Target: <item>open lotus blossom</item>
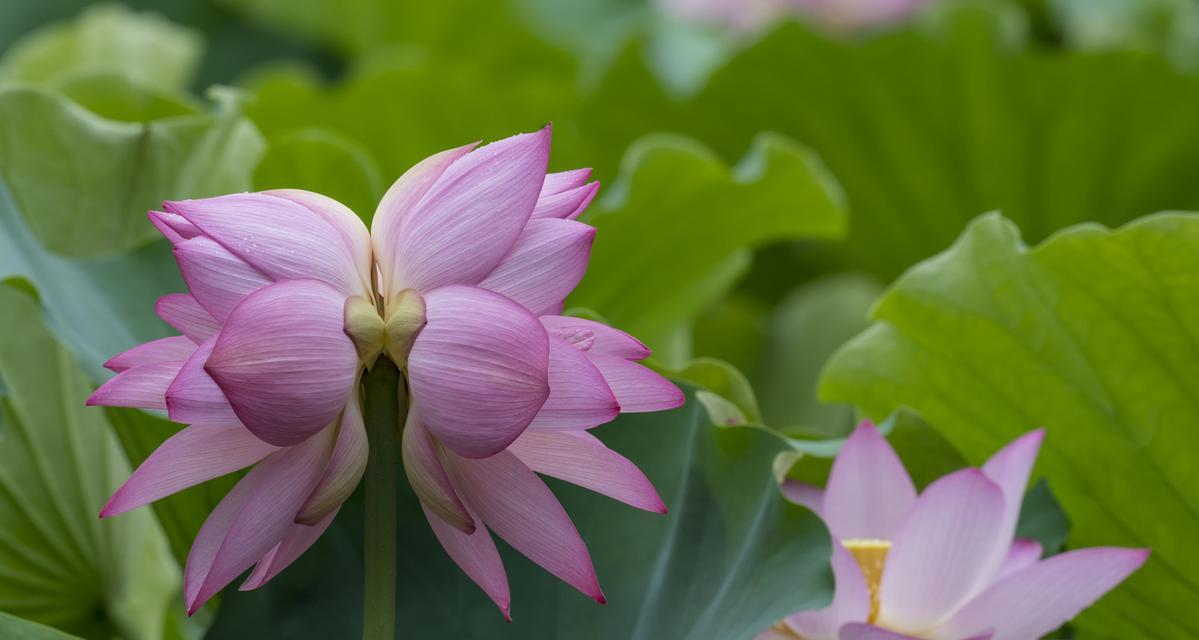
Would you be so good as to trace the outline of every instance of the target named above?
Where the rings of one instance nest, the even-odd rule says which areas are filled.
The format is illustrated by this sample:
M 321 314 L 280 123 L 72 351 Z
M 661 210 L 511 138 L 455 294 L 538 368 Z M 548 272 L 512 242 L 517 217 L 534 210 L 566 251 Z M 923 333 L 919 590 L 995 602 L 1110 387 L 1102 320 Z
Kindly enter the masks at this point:
M 942 640 L 1034 640 L 1060 627 L 1140 567 L 1148 557 L 1148 550 L 1120 548 L 1088 548 L 1043 558 L 1039 542 L 1014 537 L 1027 482 L 1045 434 L 1042 429 L 1026 434 L 996 453 L 981 469 L 968 468 L 937 479 L 919 495 L 897 455 L 874 426 L 867 422 L 855 429 L 834 462 L 825 491 L 790 480 L 784 482 L 784 495 L 821 515 L 833 538 L 834 599 L 826 609 L 794 614 L 759 636 L 759 640 L 899 640 L 916 638 Z
M 560 316 L 564 299 L 584 274 L 595 229 L 575 220 L 597 193 L 588 169 L 546 174 L 552 132 L 547 128 L 474 149 L 473 144 L 432 155 L 398 178 L 378 206 L 370 232 L 346 206 L 310 191 L 280 190 L 171 202 L 149 218 L 171 243 L 189 293 L 165 296 L 156 306 L 160 317 L 184 335 L 153 341 L 118 355 L 105 365 L 119 373 L 90 396 L 89 404 L 159 409 L 187 427 L 163 443 L 110 499 L 100 516 L 113 516 L 216 477 L 253 466 L 214 510 L 198 534 L 186 562 L 184 591 L 189 613 L 253 565 L 242 589 L 258 588 L 289 565 L 320 536 L 364 474 L 368 445 L 360 406 L 361 374 L 384 353 L 405 373 L 412 403 L 401 443 L 406 471 L 435 532 L 452 558 L 508 613 L 507 581 L 488 528 L 549 571 L 599 601 L 603 598 L 585 546 L 566 513 L 535 472 L 564 479 L 645 509 L 665 511 L 653 486 L 635 466 L 585 431 L 625 412 L 666 410 L 684 402 L 679 388 L 637 362 L 650 354 L 644 344 L 598 322 Z

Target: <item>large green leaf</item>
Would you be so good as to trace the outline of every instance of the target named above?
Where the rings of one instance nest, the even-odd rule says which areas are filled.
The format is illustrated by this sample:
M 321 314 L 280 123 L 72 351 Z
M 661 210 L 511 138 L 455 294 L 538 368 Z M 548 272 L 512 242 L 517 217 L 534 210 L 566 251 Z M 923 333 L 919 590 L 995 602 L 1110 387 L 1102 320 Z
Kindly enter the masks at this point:
M 333 3 L 322 0 L 220 0 L 223 4 L 240 11 L 255 20 L 282 30 L 298 33 L 350 53 L 361 54 L 396 45 L 419 48 L 438 58 L 469 58 L 497 69 L 530 71 L 533 67 L 570 66 L 570 60 L 532 35 L 514 10 L 512 0 L 497 0 L 481 3 L 474 0 L 444 0 L 434 3 L 381 0 L 349 0 Z
M 242 117 L 236 99 L 222 92 L 215 114 L 199 112 L 134 122 L 107 119 L 60 95 L 26 86 L 10 85 L 0 89 L 0 176 L 34 237 L 48 250 L 72 256 L 91 256 L 123 252 L 153 239 L 158 233 L 146 222 L 145 211 L 159 207 L 163 200 L 207 196 L 250 189 L 250 174 L 262 154 L 263 142 L 254 127 Z
M 522 557 L 503 548 L 513 596 L 513 623 L 506 623 L 485 596 L 450 561 L 437 544 L 406 485 L 400 491 L 398 636 L 429 638 L 713 639 L 747 638 L 792 611 L 819 606 L 830 596 L 827 534 L 814 515 L 780 499 L 770 462 L 784 444 L 760 429 L 712 427 L 702 407 L 693 400 L 683 408 L 667 413 L 624 416 L 595 433 L 646 470 L 671 510 L 666 516 L 637 511 L 598 495 L 558 483 L 553 485 L 589 546 L 609 603 L 601 607 L 564 585 Z M 262 591 L 226 594 L 210 639 L 269 636 L 297 638 L 353 637 L 360 631 L 360 506 L 352 502 L 314 549 Z
M 876 417 L 904 404 L 917 411 L 975 463 L 1022 432 L 1044 425 L 1049 431 L 1040 466 L 1073 524 L 1071 546 L 1123 545 L 1153 548 L 1149 564 L 1078 621 L 1081 628 L 1101 637 L 1191 638 L 1199 620 L 1194 604 L 1199 594 L 1199 552 L 1193 542 L 1199 533 L 1199 476 L 1193 472 L 1199 449 L 1199 215 L 1159 213 L 1112 232 L 1095 224 L 1071 228 L 1032 250 L 1022 244 L 1016 226 L 995 214 L 979 218 L 950 250 L 910 270 L 886 294 L 874 311 L 875 325 L 844 348 L 827 366 L 822 390 L 825 399 L 854 402 Z
M 867 312 L 882 288 L 873 278 L 850 274 L 840 274 L 815 281 L 798 288 L 784 299 L 768 317 L 759 364 L 750 375 L 762 407 L 764 423 L 780 429 L 799 426 L 805 434 L 822 434 L 835 437 L 847 435 L 855 422 L 851 407 L 818 402 L 817 394 L 818 376 L 828 358 L 847 340 L 867 326 Z
M 620 160 L 620 143 L 662 129 L 686 133 L 710 145 L 727 160 L 739 157 L 761 129 L 783 133 L 815 149 L 843 186 L 854 218 L 849 239 L 826 255 L 822 263 L 866 268 L 887 279 L 949 244 L 973 215 L 1001 208 L 1035 241 L 1069 224 L 1090 220 L 1116 226 L 1148 211 L 1199 205 L 1199 184 L 1191 175 L 1199 160 L 1199 78 L 1179 72 L 1157 55 L 1114 53 L 1075 54 L 1033 49 L 1016 51 L 1003 39 L 992 36 L 999 26 L 969 14 L 947 20 L 941 40 L 911 30 L 860 41 L 829 39 L 788 23 L 717 70 L 697 96 L 678 100 L 665 95 L 646 68 L 641 51 L 630 49 L 586 102 L 580 126 L 593 144 L 591 160 L 606 170 Z
M 586 220 L 598 228 L 588 273 L 568 302 L 595 310 L 615 324 L 633 332 L 657 349 L 668 343 L 669 336 L 726 293 L 748 265 L 752 247 L 784 240 L 838 238 L 847 224 L 837 188 L 811 153 L 784 138 L 763 134 L 740 165 L 730 167 L 694 141 L 672 136 L 651 137 L 638 142 L 628 153 L 622 174 L 612 192 L 590 211 Z M 685 353 L 672 353 L 670 358 L 675 364 L 689 355 Z
M 59 630 L 0 612 L 0 635 L 8 640 L 75 640 L 76 636 L 66 634 Z
M 121 5 L 101 5 L 87 9 L 74 22 L 54 24 L 29 34 L 9 50 L 0 62 L 0 80 L 54 85 L 71 77 L 98 72 L 117 72 L 145 85 L 182 91 L 188 86 L 204 47 L 198 32 L 171 23 L 153 14 L 135 14 Z
M 29 231 L 4 182 L 0 179 L 0 277 L 22 276 L 33 284 L 42 302 L 49 324 L 58 338 L 76 354 L 86 373 L 96 381 L 111 375 L 100 366 L 106 359 L 137 344 L 170 334 L 170 329 L 154 315 L 154 302 L 158 296 L 182 289 L 183 284 L 165 241 L 154 243 L 124 255 L 89 258 L 69 258 L 45 250 Z
M 8 285 L 0 285 L 0 407 L 0 541 L 0 610 L 87 637 L 162 638 L 168 604 L 176 597 L 181 578 L 155 520 L 148 511 L 133 512 L 113 521 L 100 521 L 96 516 L 104 502 L 126 477 L 130 469 L 100 410 L 83 406 L 91 386 L 75 364 L 73 356 L 55 341 L 42 322 L 36 302 L 25 293 Z
M 406 52 L 382 53 L 357 66 L 341 83 L 329 88 L 310 72 L 294 67 L 278 67 L 255 74 L 248 84 L 255 98 L 247 107 L 247 113 L 268 137 L 316 127 L 337 133 L 367 150 L 382 171 L 385 188 L 411 166 L 435 152 L 479 140 L 489 141 L 540 128 L 547 122 L 568 119 L 577 109 L 572 75 L 548 71 L 488 68 L 480 59 L 460 60 L 424 56 Z M 570 126 L 556 127 L 553 165 L 572 169 L 579 158 L 576 131 Z M 368 194 L 376 202 L 381 193 Z

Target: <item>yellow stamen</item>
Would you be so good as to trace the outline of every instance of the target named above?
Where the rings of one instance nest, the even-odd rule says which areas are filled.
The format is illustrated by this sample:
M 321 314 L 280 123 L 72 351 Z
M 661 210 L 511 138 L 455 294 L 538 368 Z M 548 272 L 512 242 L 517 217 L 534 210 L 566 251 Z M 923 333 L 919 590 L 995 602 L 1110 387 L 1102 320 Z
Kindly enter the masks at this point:
M 887 555 L 891 547 L 891 541 L 877 539 L 842 539 L 842 544 L 854 557 L 866 581 L 870 596 L 871 605 L 868 623 L 874 623 L 878 618 L 880 606 L 879 592 Z

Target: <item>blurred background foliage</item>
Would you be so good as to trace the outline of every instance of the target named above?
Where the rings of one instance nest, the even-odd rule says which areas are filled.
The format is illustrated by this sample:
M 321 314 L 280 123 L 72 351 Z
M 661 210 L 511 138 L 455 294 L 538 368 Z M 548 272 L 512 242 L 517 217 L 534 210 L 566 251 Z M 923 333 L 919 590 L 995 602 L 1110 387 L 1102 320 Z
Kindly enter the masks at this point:
M 569 304 L 646 338 L 660 368 L 691 385 L 694 402 L 671 415 L 620 420 L 600 433 L 642 466 L 667 496 L 673 515 L 657 521 L 558 485 L 590 546 L 613 603 L 599 609 L 512 557 L 516 623 L 504 628 L 486 601 L 435 549 L 420 517 L 404 532 L 400 619 L 413 636 L 743 638 L 784 613 L 828 599 L 827 538 L 811 516 L 776 500 L 774 469 L 819 482 L 840 439 L 861 413 L 882 419 L 919 483 L 984 457 L 1014 435 L 1045 424 L 1050 432 L 1040 483 L 1028 499 L 1025 530 L 1056 550 L 1064 544 L 1153 546 L 1151 564 L 1065 633 L 1084 638 L 1188 638 L 1197 627 L 1199 475 L 1195 475 L 1199 222 L 1192 213 L 1155 217 L 1111 234 L 1094 223 L 1118 228 L 1155 211 L 1199 209 L 1199 4 L 1191 0 L 942 0 L 896 23 L 855 28 L 809 15 L 733 27 L 681 15 L 643 0 L 447 0 L 429 3 L 370 0 L 130 0 L 123 5 L 69 0 L 7 0 L 0 5 L 0 482 L 0 612 L 4 637 L 61 638 L 45 624 L 82 637 L 233 637 L 254 628 L 264 637 L 328 637 L 356 627 L 359 525 L 353 501 L 317 547 L 265 590 L 230 594 L 189 621 L 178 612 L 177 562 L 226 484 L 195 489 L 110 523 L 91 517 L 112 486 L 176 427 L 137 411 L 82 411 L 81 403 L 107 356 L 170 331 L 151 313 L 156 297 L 182 288 L 169 251 L 143 217 L 162 200 L 285 186 L 315 190 L 342 200 L 369 223 L 380 195 L 405 168 L 436 150 L 554 124 L 553 169 L 591 166 L 605 187 L 585 219 L 599 228 L 590 271 Z

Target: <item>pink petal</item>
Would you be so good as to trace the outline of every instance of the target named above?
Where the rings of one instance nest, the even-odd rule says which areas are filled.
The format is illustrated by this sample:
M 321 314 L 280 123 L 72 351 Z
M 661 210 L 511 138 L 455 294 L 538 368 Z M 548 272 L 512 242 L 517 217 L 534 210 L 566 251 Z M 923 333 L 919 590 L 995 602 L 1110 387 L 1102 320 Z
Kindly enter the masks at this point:
M 588 354 L 593 364 L 599 369 L 619 403 L 621 413 L 658 411 L 676 408 L 684 403 L 685 397 L 681 390 L 668 380 L 648 368 L 622 358 L 594 353 Z
M 489 458 L 467 459 L 451 454 L 447 455 L 452 478 L 469 506 L 489 528 L 521 553 L 557 577 L 600 603 L 605 601 L 586 547 L 567 514 L 548 487 L 512 453 L 503 451 Z
M 1143 564 L 1148 556 L 1148 550 L 1117 548 L 1088 548 L 1056 555 L 1025 568 L 994 584 L 958 611 L 944 627 L 944 637 L 961 637 L 993 631 L 993 640 L 1024 640 L 1043 636 L 1071 619 L 1117 585 Z
M 175 362 L 185 360 L 193 353 L 197 345 L 185 336 L 172 336 L 151 341 L 132 348 L 108 360 L 103 366 L 118 373 L 139 365 L 166 362 Z
M 492 272 L 513 246 L 530 218 L 543 182 L 550 147 L 550 129 L 546 128 L 536 133 L 520 135 L 496 142 L 471 152 L 450 166 L 405 217 L 393 249 L 397 262 L 395 288 L 411 287 L 425 292 L 444 285 L 461 284 L 475 285 Z
M 821 514 L 834 537 L 842 540 L 856 538 L 879 539 L 891 539 L 905 516 L 916 500 L 916 490 L 902 463 L 882 434 L 868 421 L 864 421 L 848 438 L 834 461 L 827 484 Z
M 538 201 L 531 217 L 533 220 L 540 219 L 561 219 L 574 220 L 584 211 L 594 198 L 600 186 L 597 181 L 565 191 L 546 195 L 544 190 Z
M 242 591 L 257 589 L 265 584 L 297 559 L 319 539 L 333 521 L 338 512 L 336 508 L 314 525 L 292 524 L 282 541 L 257 562 L 251 574 L 238 589 Z
M 472 287 L 452 286 L 431 291 L 425 296 L 427 324 L 418 336 L 409 355 L 408 366 L 413 399 L 420 409 L 424 425 L 447 447 L 467 457 L 485 457 L 501 451 L 527 427 L 548 398 L 548 337 L 538 320 L 521 306 L 496 293 Z
M 540 432 L 528 430 L 507 449 L 533 471 L 569 482 L 615 499 L 637 508 L 658 513 L 666 513 L 667 509 L 653 485 L 641 470 L 629 460 L 607 447 L 591 434 L 581 431 L 559 432 Z
M 832 558 L 831 562 L 835 581 L 834 600 L 825 609 L 797 613 L 785 619 L 785 624 L 796 632 L 802 638 L 813 640 L 827 639 L 832 640 L 838 638 L 838 630 L 847 623 L 865 620 L 869 617 L 871 605 L 869 590 L 858 564 L 851 553 L 834 540 Z
M 540 319 L 548 332 L 570 343 L 581 350 L 598 354 L 614 356 L 630 360 L 643 360 L 651 355 L 650 349 L 631 335 L 598 322 L 569 316 L 543 315 Z
M 978 582 L 984 578 L 986 555 L 1001 536 L 998 528 L 1005 512 L 1003 491 L 978 470 L 970 468 L 942 477 L 925 489 L 895 532 L 881 583 L 879 623 L 891 629 L 917 632 L 928 629 L 941 622 L 967 599 Z M 825 509 L 830 507 L 829 497 L 826 493 Z
M 224 393 L 243 424 L 261 439 L 279 446 L 288 446 L 300 443 L 333 422 L 343 409 L 354 387 L 359 364 L 355 345 L 343 330 L 344 296 L 328 285 L 311 280 L 296 280 L 276 283 L 252 293 L 231 314 L 221 330 L 205 368 Z
M 296 516 L 296 523 L 306 525 L 316 525 L 330 514 L 336 512 L 358 485 L 366 468 L 368 453 L 367 437 L 357 394 L 352 393 L 340 421 L 335 445 L 329 460 L 317 484 Z
M 148 216 L 153 226 L 169 241 L 174 244 L 202 234 L 197 228 L 181 216 L 161 211 L 149 211 Z
M 438 153 L 423 160 L 404 173 L 389 189 L 379 204 L 372 221 L 371 238 L 375 260 L 378 264 L 382 282 L 381 290 L 388 298 L 400 290 L 394 283 L 397 278 L 398 260 L 396 249 L 399 245 L 400 229 L 413 208 L 447 169 L 477 145 L 471 144 Z
M 586 354 L 561 340 L 553 338 L 549 340 L 549 397 L 529 426 L 530 430 L 586 429 L 611 421 L 620 413 L 621 407 L 598 368 L 594 365 Z
M 200 236 L 175 244 L 174 253 L 181 272 L 190 292 L 197 302 L 218 321 L 224 321 L 235 306 L 249 294 L 271 283 L 270 278 L 208 237 Z
M 410 407 L 402 438 L 402 460 L 405 473 L 414 492 L 428 512 L 466 534 L 474 533 L 476 524 L 457 494 L 444 468 L 438 446 L 420 421 L 416 407 Z
M 105 383 L 90 395 L 86 402 L 87 406 L 113 406 L 149 409 L 166 409 L 165 394 L 168 387 L 183 365 L 182 361 L 143 364 L 127 369 Z
M 1017 538 L 1011 544 L 1003 564 L 996 576 L 995 581 L 1000 580 L 1009 575 L 1032 565 L 1040 560 L 1043 552 L 1042 546 L 1038 541 L 1031 539 Z
M 538 315 L 560 312 L 565 298 L 576 286 L 585 273 L 595 232 L 594 227 L 568 220 L 534 220 L 529 223 L 511 251 L 496 268 L 478 286 L 503 294 Z
M 592 173 L 590 167 L 546 174 L 539 196 L 543 198 L 581 187 L 587 183 Z
M 184 423 L 214 422 L 219 423 L 240 424 L 237 416 L 223 392 L 204 368 L 217 340 L 215 336 L 204 341 L 184 364 L 165 392 L 165 401 L 169 417 L 174 421 Z
M 276 451 L 255 466 L 217 506 L 201 528 L 190 551 L 184 571 L 184 588 L 189 616 L 217 592 L 274 548 L 291 531 L 296 513 L 319 479 L 332 450 L 334 429 L 328 429 L 296 446 Z
M 149 503 L 211 479 L 248 467 L 274 452 L 278 448 L 260 441 L 239 424 L 196 424 L 179 431 L 161 444 L 133 473 L 109 500 L 100 513 L 100 517 L 110 517 Z
M 479 527 L 470 533 L 466 533 L 448 524 L 422 502 L 422 508 L 432 530 L 447 553 L 469 578 L 476 583 L 499 608 L 506 619 L 510 619 L 510 594 L 505 570 L 492 538 L 485 527 Z M 471 512 L 468 517 L 477 517 Z
M 788 478 L 780 484 L 780 489 L 784 497 L 791 502 L 805 507 L 823 518 L 821 510 L 824 498 L 824 491 L 817 487 Z
M 1004 493 L 1005 503 L 1004 516 L 1000 528 L 1000 542 L 990 553 L 988 559 L 988 575 L 993 576 L 999 571 L 1008 552 L 1007 542 L 1014 536 L 1029 477 L 1045 435 L 1045 430 L 1039 429 L 1026 434 L 1012 442 L 991 457 L 982 468 L 983 473 L 1000 487 Z M 980 589 L 985 586 L 985 582 L 976 588 Z
M 246 193 L 204 199 L 168 202 L 164 205 L 168 211 L 181 215 L 211 238 L 273 280 L 314 279 L 326 283 L 345 295 L 370 295 L 370 281 L 363 281 L 358 268 L 358 260 L 341 239 L 341 228 L 330 223 L 303 204 L 283 197 L 261 193 Z
M 337 230 L 343 244 L 352 258 L 360 280 L 369 286 L 373 267 L 371 241 L 370 233 L 360 217 L 340 202 L 318 193 L 295 189 L 278 189 L 262 192 L 266 194 L 290 200 L 305 207 L 328 223 Z
M 156 303 L 156 313 L 162 320 L 197 344 L 216 334 L 220 330 L 220 325 L 190 294 L 169 294 L 158 299 Z
M 864 623 L 851 623 L 842 627 L 839 633 L 838 640 L 920 640 L 920 638 L 890 631 Z

